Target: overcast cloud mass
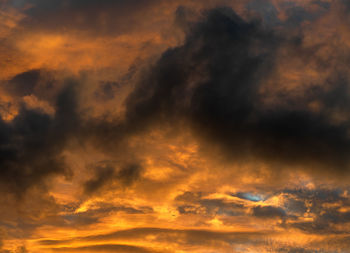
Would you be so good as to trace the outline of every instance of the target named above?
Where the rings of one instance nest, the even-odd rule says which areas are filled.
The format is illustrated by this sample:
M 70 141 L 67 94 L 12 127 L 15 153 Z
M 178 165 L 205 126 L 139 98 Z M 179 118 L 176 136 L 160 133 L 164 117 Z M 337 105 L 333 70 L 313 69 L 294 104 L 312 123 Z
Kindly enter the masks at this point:
M 345 0 L 199 0 L 128 0 L 0 0 L 0 253 L 101 252 L 139 253 L 319 252 L 350 252 L 350 42 L 350 4 Z

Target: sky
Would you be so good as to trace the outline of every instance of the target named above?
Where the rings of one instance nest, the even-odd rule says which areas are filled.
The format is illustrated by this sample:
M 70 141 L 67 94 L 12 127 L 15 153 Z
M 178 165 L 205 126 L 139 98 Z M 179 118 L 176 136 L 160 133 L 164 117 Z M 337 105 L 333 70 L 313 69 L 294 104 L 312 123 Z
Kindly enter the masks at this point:
M 348 0 L 50 0 L 0 0 L 0 253 L 111 253 L 243 253 L 247 252 L 296 253 L 350 253 L 350 5 Z

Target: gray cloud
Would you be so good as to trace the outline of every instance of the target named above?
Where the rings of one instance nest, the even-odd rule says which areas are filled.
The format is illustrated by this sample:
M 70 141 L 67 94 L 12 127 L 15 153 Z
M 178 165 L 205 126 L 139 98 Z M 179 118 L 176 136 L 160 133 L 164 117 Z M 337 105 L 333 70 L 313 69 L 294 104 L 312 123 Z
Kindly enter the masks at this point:
M 283 106 L 274 108 L 265 108 L 259 91 L 265 79 L 271 75 L 276 63 L 276 54 L 280 48 L 292 48 L 297 51 L 302 48 L 302 36 L 290 39 L 265 28 L 255 22 L 246 22 L 228 8 L 210 10 L 205 19 L 194 26 L 183 45 L 166 51 L 156 65 L 127 99 L 126 125 L 149 127 L 160 122 L 186 122 L 198 138 L 205 141 L 203 147 L 209 143 L 219 144 L 230 159 L 234 161 L 244 160 L 248 157 L 255 157 L 282 166 L 286 164 L 291 166 L 296 165 L 325 171 L 334 170 L 340 173 L 348 173 L 350 144 L 348 136 L 348 120 L 335 124 L 328 118 L 328 112 L 343 105 L 343 110 L 348 111 L 350 105 L 334 98 L 340 90 L 343 97 L 347 97 L 348 84 L 337 78 L 331 91 L 326 91 L 321 88 L 307 92 L 305 100 L 290 103 L 307 104 L 317 98 L 327 106 L 322 112 L 312 112 L 308 108 Z
M 139 22 L 139 16 L 146 13 L 157 4 L 161 2 L 160 0 L 154 0 L 150 1 L 140 0 L 123 1 L 119 0 L 115 1 L 106 0 L 98 1 L 96 0 L 82 1 L 67 0 L 67 1 L 54 0 L 49 2 L 40 0 L 31 0 L 29 1 L 18 1 L 15 7 L 18 8 L 29 7 L 24 9 L 27 17 L 23 20 L 22 25 L 32 30 L 49 31 L 55 30 L 57 32 L 66 32 L 68 27 L 71 31 L 73 30 L 95 35 L 101 35 L 105 36 L 118 35 L 137 30 Z
M 269 206 L 257 206 L 253 208 L 253 216 L 255 216 L 259 218 L 282 218 L 286 217 L 286 213 L 283 209 L 279 207 Z
M 84 187 L 85 193 L 89 194 L 93 193 L 97 191 L 106 185 L 116 183 L 123 187 L 129 186 L 141 177 L 141 173 L 143 169 L 141 165 L 136 163 L 127 164 L 118 169 L 114 168 L 114 164 L 105 163 L 107 164 L 102 163 L 94 167 L 95 175 L 94 177 L 85 183 Z
M 64 88 L 57 98 L 56 105 L 56 114 L 52 117 L 39 111 L 28 109 L 23 106 L 16 117 L 10 122 L 6 122 L 0 118 L 0 167 L 2 168 L 0 172 L 0 183 L 10 192 L 14 193 L 19 196 L 30 187 L 34 185 L 40 185 L 46 177 L 51 175 L 68 173 L 68 169 L 63 159 L 62 152 L 69 138 L 74 136 L 75 130 L 79 127 L 78 116 L 76 112 L 76 104 L 74 83 L 67 83 L 66 88 Z M 12 80 L 18 81 L 22 77 L 16 77 Z M 28 81 L 33 81 L 30 77 Z

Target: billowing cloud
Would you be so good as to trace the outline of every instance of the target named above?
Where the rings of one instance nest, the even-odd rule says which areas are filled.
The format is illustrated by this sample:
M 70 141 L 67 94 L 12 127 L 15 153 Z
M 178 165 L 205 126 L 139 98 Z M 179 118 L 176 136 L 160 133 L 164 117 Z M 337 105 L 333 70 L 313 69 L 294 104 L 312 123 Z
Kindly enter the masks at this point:
M 58 97 L 56 105 L 57 109 L 53 117 L 39 111 L 27 109 L 23 106 L 15 117 L 11 122 L 1 121 L 1 156 L 0 161 L 2 169 L 0 179 L 3 186 L 10 191 L 19 194 L 32 185 L 40 184 L 43 178 L 52 174 L 63 173 L 68 172 L 62 157 L 62 151 L 64 146 L 73 133 L 77 118 L 75 108 L 75 101 L 73 93 L 74 86 L 68 85 Z
M 350 214 L 349 187 L 349 69 L 349 7 L 346 1 L 213 0 L 191 1 L 134 0 L 130 1 L 80 1 L 4 0 L 0 5 L 0 75 L 0 253 L 83 252 L 339 252 L 348 250 Z
M 161 121 L 185 121 L 200 138 L 220 145 L 232 160 L 239 160 L 252 157 L 281 165 L 285 164 L 344 172 L 348 170 L 348 155 L 349 147 L 347 119 L 334 123 L 328 116 L 328 111 L 340 106 L 346 111 L 347 105 L 341 97 L 347 95 L 347 86 L 342 79 L 336 79 L 329 91 L 324 89 L 322 84 L 316 89 L 305 90 L 305 97 L 299 101 L 291 101 L 290 105 L 273 108 L 265 106 L 262 90 L 267 79 L 273 74 L 273 70 L 278 63 L 277 58 L 279 50 L 303 50 L 303 37 L 282 38 L 284 35 L 266 29 L 257 23 L 245 21 L 228 9 L 216 9 L 208 13 L 205 20 L 194 26 L 184 45 L 167 51 L 162 57 L 151 72 L 128 98 L 126 118 L 133 125 L 146 125 Z M 316 99 L 325 107 L 320 111 L 311 111 L 306 105 Z M 305 108 L 292 106 L 294 103 L 304 104 Z

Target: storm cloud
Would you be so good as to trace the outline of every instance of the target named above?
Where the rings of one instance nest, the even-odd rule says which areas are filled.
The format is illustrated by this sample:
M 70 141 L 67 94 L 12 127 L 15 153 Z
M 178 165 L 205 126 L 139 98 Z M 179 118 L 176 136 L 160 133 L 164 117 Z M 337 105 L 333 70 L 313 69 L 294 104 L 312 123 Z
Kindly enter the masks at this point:
M 62 151 L 68 140 L 74 133 L 78 127 L 76 109 L 76 101 L 75 97 L 74 84 L 67 83 L 66 88 L 58 95 L 56 105 L 57 110 L 53 117 L 43 112 L 29 109 L 23 105 L 18 113 L 10 123 L 0 119 L 0 164 L 1 168 L 0 173 L 0 183 L 10 192 L 20 195 L 30 187 L 34 185 L 40 185 L 46 177 L 56 174 L 69 174 L 69 170 L 64 162 Z M 23 76 L 17 76 L 12 80 L 16 85 Z M 30 76 L 34 78 L 36 75 L 34 71 Z
M 127 99 L 127 124 L 141 126 L 151 126 L 160 122 L 185 122 L 199 139 L 220 146 L 231 160 L 243 160 L 249 157 L 253 157 L 277 164 L 285 164 L 341 172 L 348 172 L 349 158 L 348 118 L 335 124 L 328 118 L 328 111 L 341 106 L 344 111 L 348 111 L 347 95 L 348 85 L 344 79 L 335 80 L 332 84 L 330 92 L 321 88 L 312 88 L 305 90 L 304 97 L 296 101 L 284 96 L 287 105 L 270 107 L 264 104 L 263 86 L 276 67 L 279 50 L 291 48 L 297 51 L 303 49 L 303 36 L 288 37 L 282 32 L 278 33 L 265 28 L 257 21 L 245 21 L 229 8 L 219 8 L 207 12 L 203 21 L 193 26 L 183 45 L 166 51 L 161 58 Z M 316 99 L 320 100 L 324 106 L 322 110 L 315 112 L 306 107 L 293 105 L 306 105 Z M 283 85 L 276 82 L 276 86 Z
M 349 185 L 350 122 L 349 83 L 350 79 L 349 6 L 346 1 L 213 0 L 193 1 L 132 0 L 128 1 L 93 0 L 83 1 L 5 0 L 0 3 L 0 57 L 0 110 L 0 252 L 10 252 L 224 252 L 336 252 L 348 249 L 350 216 Z

